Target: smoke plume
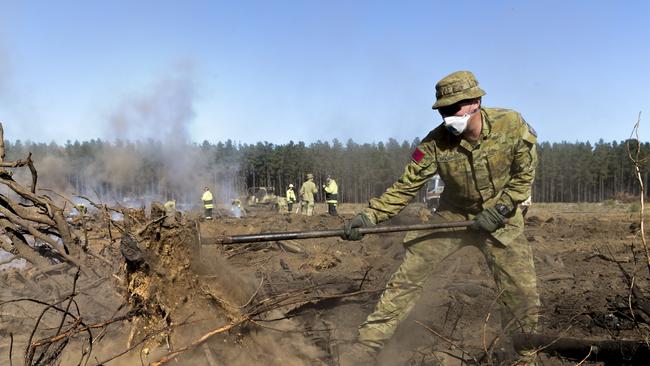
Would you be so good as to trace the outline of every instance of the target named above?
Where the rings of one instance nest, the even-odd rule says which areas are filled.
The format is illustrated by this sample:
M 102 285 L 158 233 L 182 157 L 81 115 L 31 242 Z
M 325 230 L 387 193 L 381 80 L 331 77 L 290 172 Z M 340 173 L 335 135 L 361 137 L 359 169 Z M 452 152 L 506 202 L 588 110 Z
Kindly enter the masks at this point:
M 82 142 L 70 142 L 62 146 L 30 142 L 8 146 L 8 159 L 24 158 L 28 152 L 33 152 L 33 158 L 39 173 L 39 187 L 53 189 L 67 194 L 79 193 L 98 198 L 109 204 L 119 203 L 128 206 L 139 206 L 154 201 L 176 200 L 180 210 L 201 205 L 200 197 L 205 186 L 210 187 L 218 202 L 228 202 L 240 193 L 234 187 L 234 180 L 239 168 L 237 162 L 215 160 L 214 150 L 191 142 L 189 129 L 196 116 L 194 102 L 197 97 L 196 84 L 187 69 L 182 71 L 157 81 L 138 93 L 134 93 L 124 98 L 106 114 L 102 139 Z M 20 170 L 16 176 L 24 182 L 29 182 L 29 171 Z

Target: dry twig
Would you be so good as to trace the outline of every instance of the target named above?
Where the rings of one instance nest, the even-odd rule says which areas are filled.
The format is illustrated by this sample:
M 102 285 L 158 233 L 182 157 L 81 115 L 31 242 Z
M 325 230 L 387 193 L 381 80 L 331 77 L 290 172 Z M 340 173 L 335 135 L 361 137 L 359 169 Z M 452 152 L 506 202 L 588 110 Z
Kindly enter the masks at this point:
M 644 205 L 645 187 L 641 172 L 641 165 L 643 161 L 640 156 L 641 152 L 641 144 L 639 140 L 639 130 L 641 118 L 641 112 L 639 112 L 637 120 L 633 128 L 630 139 L 626 145 L 629 159 L 631 160 L 634 166 L 635 175 L 640 188 L 640 196 L 639 200 L 640 204 L 639 218 L 640 222 L 640 235 L 646 258 L 646 265 L 650 275 L 650 250 L 648 247 L 645 236 L 644 223 Z M 631 141 L 636 141 L 636 146 L 632 149 Z
M 417 320 L 415 320 L 415 323 L 419 325 L 425 329 L 438 337 L 453 347 L 457 348 L 458 349 L 465 354 L 472 358 L 473 361 L 477 364 L 478 364 L 478 360 L 472 356 L 469 352 L 455 342 L 449 339 Z

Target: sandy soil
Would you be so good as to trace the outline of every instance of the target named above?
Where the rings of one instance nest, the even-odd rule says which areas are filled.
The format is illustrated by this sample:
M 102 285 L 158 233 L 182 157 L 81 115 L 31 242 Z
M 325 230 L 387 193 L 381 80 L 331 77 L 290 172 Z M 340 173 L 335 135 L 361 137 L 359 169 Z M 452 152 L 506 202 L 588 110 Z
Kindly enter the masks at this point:
M 249 216 L 241 219 L 226 217 L 196 225 L 197 214 L 185 214 L 181 225 L 171 228 L 151 227 L 138 239 L 147 255 L 147 270 L 139 277 L 126 275 L 117 240 L 111 244 L 101 223 L 95 221 L 90 242 L 111 264 L 98 260 L 95 274 L 81 275 L 78 286 L 84 288 L 77 297 L 83 318 L 89 323 L 103 321 L 134 307 L 133 293 L 141 293 L 148 310 L 144 316 L 107 327 L 95 345 L 88 364 L 96 364 L 125 350 L 129 339 L 133 350 L 106 364 L 125 365 L 154 362 L 169 351 L 181 348 L 212 330 L 230 324 L 289 293 L 295 301 L 279 301 L 275 308 L 253 316 L 251 320 L 210 338 L 204 344 L 178 356 L 174 364 L 213 365 L 337 365 L 340 345 L 354 338 L 357 327 L 372 310 L 381 290 L 403 257 L 402 233 L 368 236 L 358 243 L 333 238 L 237 245 L 199 245 L 197 227 L 204 242 L 215 236 L 267 232 L 336 229 L 363 206 L 342 204 L 339 217 L 327 216 L 325 205 L 317 205 L 314 217 L 274 213 L 265 209 L 250 210 Z M 638 322 L 631 321 L 628 303 L 629 287 L 623 272 L 630 274 L 644 293 L 650 293 L 650 283 L 638 229 L 638 214 L 631 212 L 629 204 L 535 204 L 528 213 L 526 234 L 534 249 L 542 306 L 541 332 L 590 339 L 642 339 L 649 334 L 647 323 L 637 315 Z M 458 350 L 431 330 L 470 352 L 479 353 L 498 332 L 499 326 L 495 286 L 481 253 L 468 247 L 441 264 L 431 277 L 418 304 L 379 357 L 380 365 L 422 365 L 455 364 L 440 351 L 458 354 Z M 0 360 L 8 360 L 10 332 L 14 337 L 13 364 L 21 364 L 27 339 L 42 306 L 19 303 L 0 306 Z M 0 275 L 2 301 L 34 295 L 40 280 L 30 276 L 29 269 L 6 268 Z M 427 211 L 422 204 L 413 204 L 390 222 L 395 225 L 426 221 Z M 71 283 L 72 270 L 59 275 L 60 288 L 42 297 L 46 302 L 64 298 Z M 80 344 L 69 344 L 60 364 L 78 364 Z M 543 355 L 543 365 L 567 365 L 577 363 Z M 46 322 L 52 329 L 60 317 L 53 316 Z M 360 290 L 360 295 L 338 296 Z

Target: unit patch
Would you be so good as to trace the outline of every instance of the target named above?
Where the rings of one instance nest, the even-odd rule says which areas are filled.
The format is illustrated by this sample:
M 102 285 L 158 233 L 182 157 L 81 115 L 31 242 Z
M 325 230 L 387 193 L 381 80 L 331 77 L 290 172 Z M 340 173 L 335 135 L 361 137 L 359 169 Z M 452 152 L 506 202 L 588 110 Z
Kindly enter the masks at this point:
M 412 160 L 416 162 L 416 163 L 420 163 L 423 158 L 424 158 L 425 154 L 426 153 L 422 152 L 419 148 L 416 148 L 412 154 Z

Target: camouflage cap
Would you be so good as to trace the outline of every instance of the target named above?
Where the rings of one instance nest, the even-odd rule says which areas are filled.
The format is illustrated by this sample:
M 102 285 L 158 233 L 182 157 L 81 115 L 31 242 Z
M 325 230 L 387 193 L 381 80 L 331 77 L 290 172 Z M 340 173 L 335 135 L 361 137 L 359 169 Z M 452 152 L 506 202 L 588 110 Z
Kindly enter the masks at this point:
M 486 94 L 478 85 L 479 84 L 474 75 L 474 74 L 468 71 L 457 71 L 445 77 L 438 82 L 435 87 L 436 91 L 436 101 L 431 108 L 436 109 L 454 104 L 462 100 L 476 98 L 480 97 Z

